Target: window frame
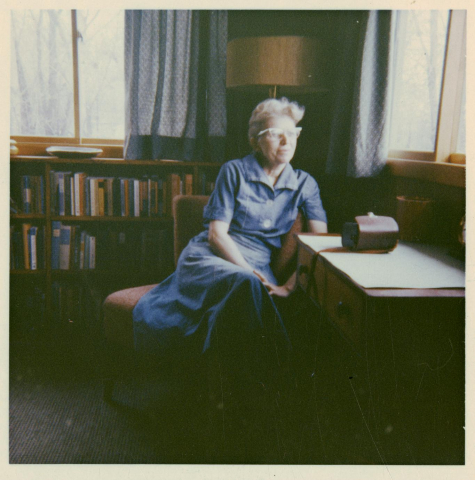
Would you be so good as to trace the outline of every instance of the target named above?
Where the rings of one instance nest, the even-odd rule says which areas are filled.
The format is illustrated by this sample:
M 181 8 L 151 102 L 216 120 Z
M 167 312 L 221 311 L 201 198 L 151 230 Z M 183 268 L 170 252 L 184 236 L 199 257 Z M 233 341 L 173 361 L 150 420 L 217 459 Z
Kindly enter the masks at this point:
M 466 46 L 466 20 L 467 14 L 466 10 L 450 10 L 449 19 L 440 98 L 434 152 L 390 149 L 388 154 L 389 160 L 407 160 L 443 163 L 465 164 L 466 154 L 457 153 L 456 149 L 460 124 L 460 118 L 462 105 L 463 89 L 466 76 L 465 58 Z
M 77 26 L 77 9 L 71 9 L 71 30 L 72 50 L 73 72 L 74 122 L 74 130 L 75 134 L 71 137 L 11 135 L 10 138 L 22 145 L 22 151 L 26 151 L 30 154 L 35 155 L 40 155 L 45 153 L 45 148 L 51 145 L 84 146 L 92 145 L 106 147 L 104 153 L 109 156 L 116 157 L 122 157 L 124 141 L 119 139 L 93 138 L 82 138 L 80 134 L 80 99 L 78 41 L 80 36 Z

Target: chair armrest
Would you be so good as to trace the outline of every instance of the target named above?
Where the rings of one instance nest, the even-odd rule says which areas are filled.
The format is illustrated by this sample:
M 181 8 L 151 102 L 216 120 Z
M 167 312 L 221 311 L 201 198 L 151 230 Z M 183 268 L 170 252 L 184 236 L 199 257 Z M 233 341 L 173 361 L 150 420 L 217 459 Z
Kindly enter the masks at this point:
M 174 197 L 173 202 L 174 230 L 174 251 L 175 265 L 177 264 L 179 256 L 190 240 L 204 230 L 203 223 L 203 211 L 209 199 L 209 196 L 195 195 L 179 195 Z

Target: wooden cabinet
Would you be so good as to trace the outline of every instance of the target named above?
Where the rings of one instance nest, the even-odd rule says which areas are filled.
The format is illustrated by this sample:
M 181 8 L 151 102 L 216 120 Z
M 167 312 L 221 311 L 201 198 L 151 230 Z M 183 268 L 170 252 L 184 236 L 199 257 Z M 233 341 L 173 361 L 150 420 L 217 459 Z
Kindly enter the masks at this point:
M 321 421 L 322 435 L 326 440 L 330 463 L 421 464 L 463 464 L 465 435 L 465 301 L 463 288 L 415 289 L 363 288 L 327 258 L 299 242 L 298 284 L 322 311 L 323 315 L 315 315 L 315 321 L 320 322 L 315 377 L 318 409 L 317 414 Z

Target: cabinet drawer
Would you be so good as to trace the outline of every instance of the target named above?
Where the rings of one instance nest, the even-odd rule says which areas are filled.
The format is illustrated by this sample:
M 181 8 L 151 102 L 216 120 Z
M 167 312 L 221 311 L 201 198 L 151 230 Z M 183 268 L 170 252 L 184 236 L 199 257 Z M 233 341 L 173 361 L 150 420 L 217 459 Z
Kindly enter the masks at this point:
M 317 259 L 314 253 L 299 245 L 298 252 L 298 274 L 297 278 L 298 284 L 307 294 L 310 298 L 321 306 L 323 306 L 323 283 L 325 272 L 324 266 L 319 259 L 314 266 L 314 263 Z
M 363 294 L 336 274 L 330 269 L 325 269 L 326 274 L 323 301 L 324 310 L 330 319 L 339 329 L 344 335 L 355 347 L 359 351 L 361 351 L 363 339 L 363 333 L 365 309 L 365 298 Z

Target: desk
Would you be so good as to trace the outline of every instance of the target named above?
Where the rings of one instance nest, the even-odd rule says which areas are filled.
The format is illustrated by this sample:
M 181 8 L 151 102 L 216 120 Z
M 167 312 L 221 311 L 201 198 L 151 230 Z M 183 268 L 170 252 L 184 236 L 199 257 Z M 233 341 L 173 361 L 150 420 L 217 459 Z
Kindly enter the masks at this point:
M 359 255 L 336 248 L 336 253 L 320 252 L 308 245 L 308 235 L 298 235 L 298 285 L 322 311 L 320 329 L 316 377 L 320 413 L 328 430 L 321 433 L 337 446 L 343 435 L 347 451 L 352 453 L 351 460 L 344 462 L 344 456 L 339 458 L 340 463 L 367 463 L 406 464 L 464 464 L 465 328 L 465 290 L 460 285 L 460 273 L 464 279 L 463 264 L 436 261 L 441 269 L 442 282 L 440 288 L 396 288 L 362 287 L 346 270 L 340 256 L 337 263 L 335 255 Z M 365 254 L 367 259 L 364 263 L 370 278 L 377 267 L 375 256 L 385 255 L 385 267 L 390 273 L 392 260 L 399 257 L 390 254 Z M 444 272 L 455 274 L 455 287 L 444 288 Z M 341 242 L 340 237 L 324 235 L 321 239 Z M 434 259 L 443 254 L 442 249 L 432 249 Z M 411 245 L 400 244 L 400 253 Z

